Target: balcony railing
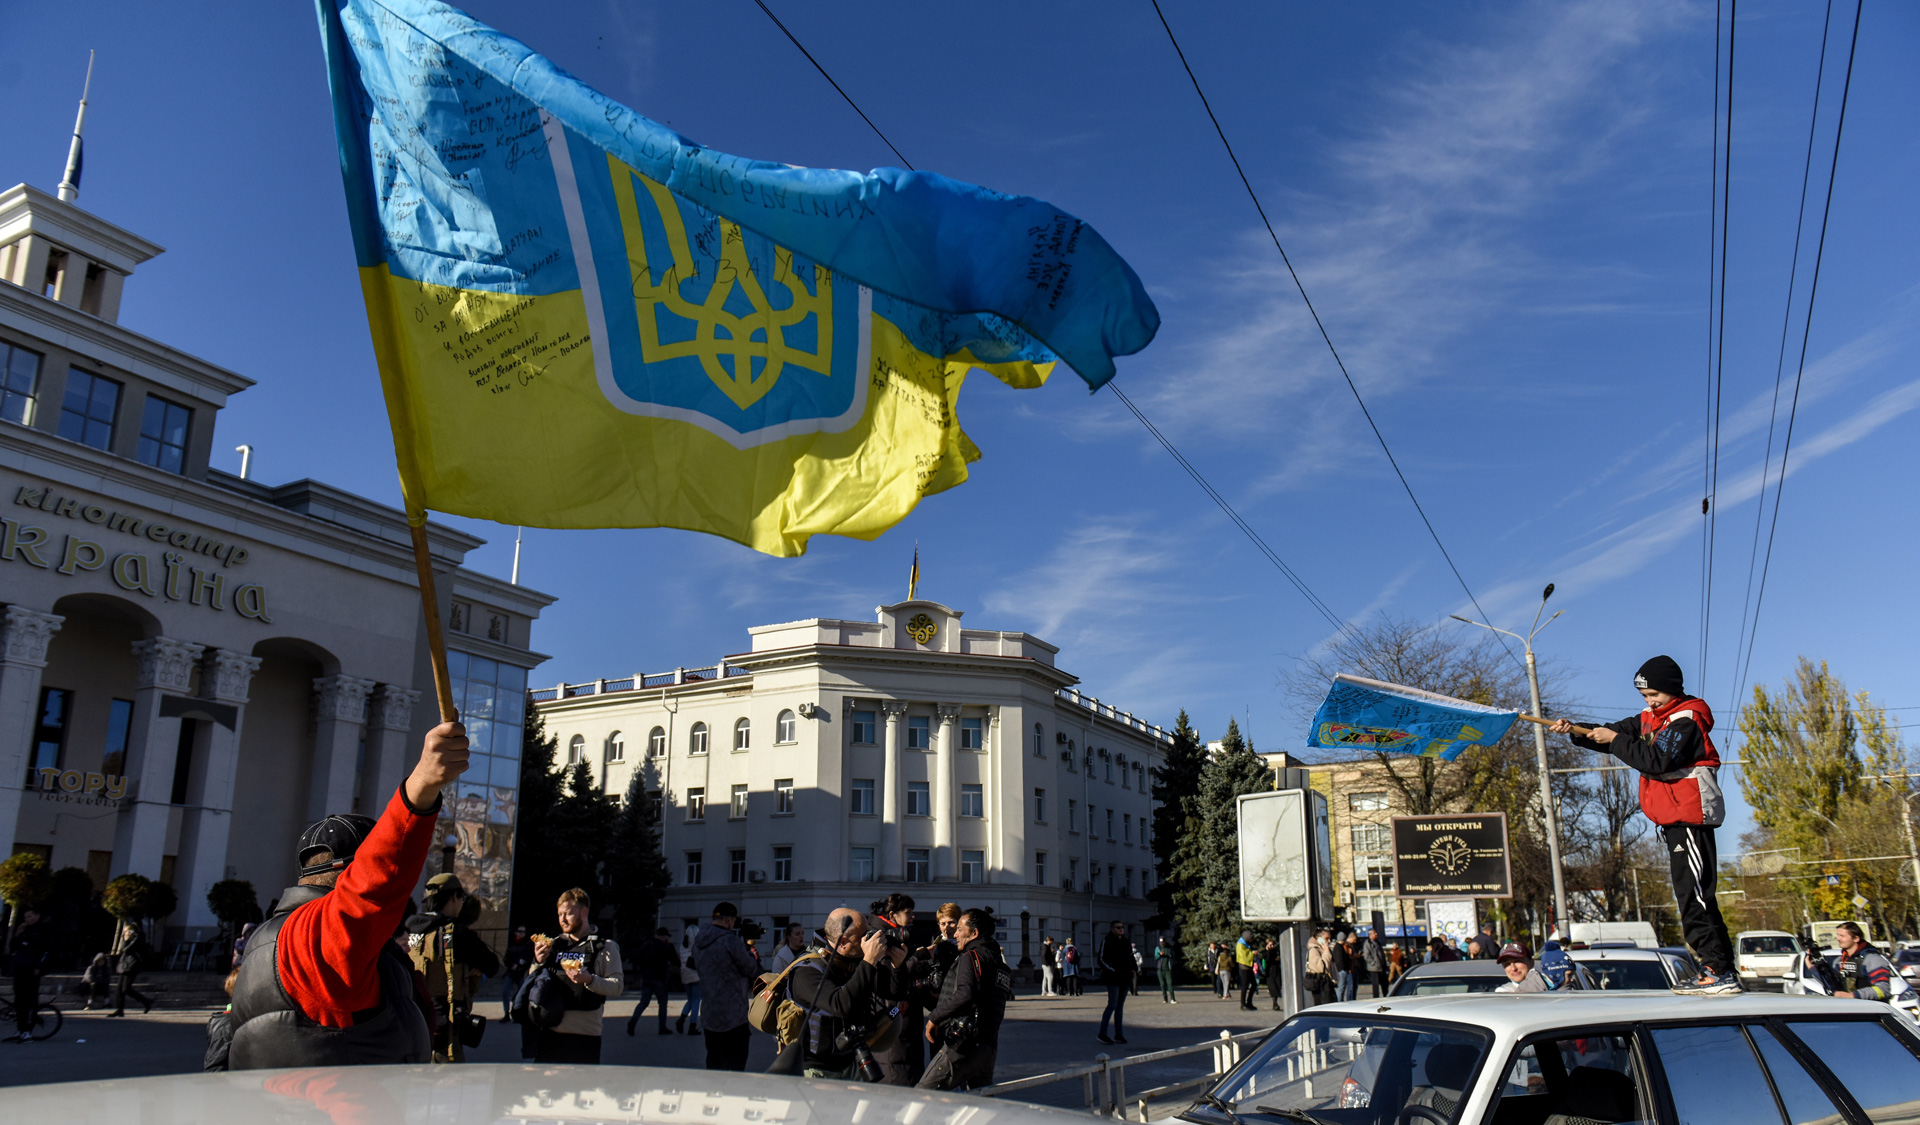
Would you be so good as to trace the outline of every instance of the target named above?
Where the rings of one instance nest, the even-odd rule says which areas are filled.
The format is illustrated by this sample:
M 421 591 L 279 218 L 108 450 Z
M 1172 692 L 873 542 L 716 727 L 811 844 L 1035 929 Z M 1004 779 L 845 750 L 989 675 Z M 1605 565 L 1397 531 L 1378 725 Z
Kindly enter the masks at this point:
M 533 689 L 530 694 L 535 703 L 682 685 L 751 675 L 749 669 L 722 661 L 714 665 L 695 668 L 678 668 L 667 672 L 639 674 L 619 679 L 604 679 L 573 684 L 563 683 L 554 687 Z

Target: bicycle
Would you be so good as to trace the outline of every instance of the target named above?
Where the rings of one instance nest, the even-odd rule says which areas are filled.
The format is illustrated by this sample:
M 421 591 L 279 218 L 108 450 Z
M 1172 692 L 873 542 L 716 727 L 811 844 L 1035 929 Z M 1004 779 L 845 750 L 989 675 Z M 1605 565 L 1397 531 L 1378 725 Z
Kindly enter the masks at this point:
M 35 1008 L 29 1033 L 34 1040 L 48 1039 L 58 1034 L 64 1022 L 61 1012 L 50 1002 L 43 1002 Z M 0 1027 L 16 1026 L 17 1010 L 11 1000 L 0 1000 Z

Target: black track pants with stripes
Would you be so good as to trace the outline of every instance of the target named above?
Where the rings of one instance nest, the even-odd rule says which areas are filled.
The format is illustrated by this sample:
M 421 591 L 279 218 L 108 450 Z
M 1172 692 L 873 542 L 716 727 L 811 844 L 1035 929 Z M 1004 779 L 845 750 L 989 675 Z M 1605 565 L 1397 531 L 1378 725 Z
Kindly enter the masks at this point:
M 1734 963 L 1729 936 L 1716 900 L 1717 854 L 1713 827 L 1671 824 L 1661 829 L 1668 853 L 1675 897 L 1679 904 L 1685 940 L 1701 963 L 1721 975 L 1733 975 Z

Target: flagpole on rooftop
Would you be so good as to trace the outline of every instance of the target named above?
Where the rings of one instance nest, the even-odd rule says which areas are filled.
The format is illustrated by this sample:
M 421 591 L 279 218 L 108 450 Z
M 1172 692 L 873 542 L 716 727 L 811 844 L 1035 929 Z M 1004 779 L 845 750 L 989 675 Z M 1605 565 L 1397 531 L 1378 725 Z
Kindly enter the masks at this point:
M 94 63 L 95 52 L 90 49 L 88 68 L 71 141 L 69 154 L 63 178 L 57 189 L 58 200 L 71 203 L 77 198 L 82 168 L 82 134 L 90 90 L 91 75 Z

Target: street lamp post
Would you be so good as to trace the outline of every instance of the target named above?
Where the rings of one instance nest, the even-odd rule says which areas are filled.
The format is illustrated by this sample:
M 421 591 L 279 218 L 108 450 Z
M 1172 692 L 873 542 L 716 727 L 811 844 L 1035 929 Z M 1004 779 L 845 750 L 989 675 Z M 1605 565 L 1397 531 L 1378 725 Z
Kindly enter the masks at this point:
M 1550 788 L 1550 776 L 1544 727 L 1533 724 L 1541 799 L 1552 873 L 1555 909 L 1558 923 L 1563 926 L 1570 924 L 1562 868 L 1557 816 Z M 1547 601 L 1555 590 L 1550 582 L 1544 589 L 1541 603 L 1529 633 L 1525 636 L 1457 615 L 1450 615 L 1454 619 L 1522 640 L 1525 650 L 1525 661 L 1534 715 L 1540 714 L 1541 708 L 1536 659 L 1532 644 L 1534 637 L 1565 611 L 1558 611 L 1544 623 L 1539 620 Z

